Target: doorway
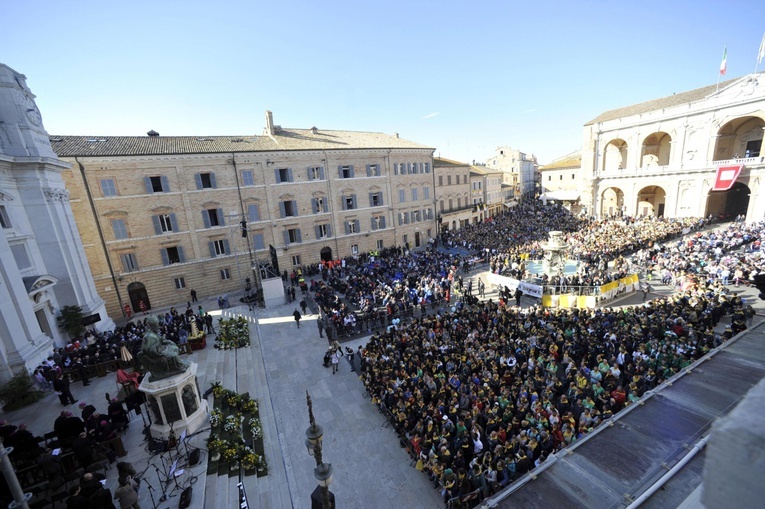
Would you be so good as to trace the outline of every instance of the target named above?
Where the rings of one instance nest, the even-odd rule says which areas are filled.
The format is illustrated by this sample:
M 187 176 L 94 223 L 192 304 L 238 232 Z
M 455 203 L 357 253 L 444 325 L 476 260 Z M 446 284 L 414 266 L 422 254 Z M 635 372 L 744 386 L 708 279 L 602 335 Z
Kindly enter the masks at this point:
M 420 247 L 421 243 L 421 238 L 420 233 L 421 232 L 417 231 L 415 233 L 415 247 Z
M 320 260 L 328 262 L 332 260 L 332 252 L 331 248 L 327 247 L 325 247 L 320 250 Z
M 141 311 L 140 306 L 141 300 L 145 304 L 146 310 L 150 310 L 151 306 L 145 286 L 141 283 L 134 282 L 129 284 L 127 288 L 132 309 L 135 314 Z

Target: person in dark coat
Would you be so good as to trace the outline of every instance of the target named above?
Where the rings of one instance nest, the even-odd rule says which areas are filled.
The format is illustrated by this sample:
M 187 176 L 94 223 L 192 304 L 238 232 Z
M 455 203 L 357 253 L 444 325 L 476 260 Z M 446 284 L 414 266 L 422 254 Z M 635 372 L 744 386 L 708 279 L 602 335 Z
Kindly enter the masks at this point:
M 74 485 L 70 490 L 70 496 L 67 500 L 67 509 L 81 509 L 87 507 L 88 503 L 88 499 L 80 494 L 82 488 L 78 485 Z
M 129 421 L 127 412 L 121 402 L 119 402 L 117 398 L 112 398 L 108 408 L 108 412 L 109 418 L 113 426 L 119 431 L 123 430 L 129 426 Z
M 301 317 L 301 315 L 297 308 L 294 310 L 293 316 L 296 323 L 298 330 Z
M 74 441 L 72 445 L 72 450 L 80 465 L 85 468 L 93 462 L 94 458 L 94 452 L 97 446 L 97 442 L 85 432 L 82 432 Z
M 77 402 L 70 390 L 70 383 L 68 379 L 63 376 L 63 374 L 58 374 L 56 378 L 53 383 L 54 389 L 56 391 L 59 393 L 61 402 L 64 405 L 73 404 Z
M 83 386 L 91 385 L 86 371 L 85 366 L 80 358 L 81 357 L 77 357 L 72 367 L 77 370 L 81 380 L 83 382 Z

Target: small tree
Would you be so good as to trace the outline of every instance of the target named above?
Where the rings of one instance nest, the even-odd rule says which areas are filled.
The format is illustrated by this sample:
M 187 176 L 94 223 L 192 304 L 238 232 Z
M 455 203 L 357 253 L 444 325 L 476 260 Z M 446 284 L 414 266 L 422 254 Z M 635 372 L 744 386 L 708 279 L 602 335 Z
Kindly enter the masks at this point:
M 3 411 L 12 411 L 23 407 L 33 403 L 39 400 L 43 397 L 43 392 L 38 390 L 34 389 L 30 376 L 25 373 L 19 373 L 12 378 L 4 385 L 0 389 L 0 402 L 3 402 Z
M 76 306 L 65 306 L 61 308 L 57 321 L 60 329 L 64 331 L 73 339 L 81 336 L 85 330 L 85 326 L 81 324 L 84 316 L 81 306 L 74 305 Z

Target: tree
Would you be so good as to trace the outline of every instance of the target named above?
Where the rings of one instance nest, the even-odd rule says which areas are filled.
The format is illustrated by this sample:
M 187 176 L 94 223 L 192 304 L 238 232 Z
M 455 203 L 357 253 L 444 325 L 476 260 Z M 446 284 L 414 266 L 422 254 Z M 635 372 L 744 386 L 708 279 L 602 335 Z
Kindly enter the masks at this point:
M 79 337 L 83 334 L 85 327 L 82 323 L 84 316 L 81 306 L 74 305 L 76 306 L 65 306 L 61 308 L 57 321 L 60 329 L 64 331 L 73 339 Z

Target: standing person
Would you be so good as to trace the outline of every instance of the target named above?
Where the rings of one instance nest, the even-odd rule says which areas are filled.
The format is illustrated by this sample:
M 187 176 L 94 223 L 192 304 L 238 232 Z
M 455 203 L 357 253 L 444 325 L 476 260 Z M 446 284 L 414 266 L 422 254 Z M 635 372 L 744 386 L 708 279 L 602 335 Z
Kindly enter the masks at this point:
M 192 298 L 191 302 L 198 302 L 197 296 L 197 292 L 193 289 L 190 290 L 191 300 Z
M 515 297 L 516 302 L 516 306 L 520 307 L 521 305 L 521 298 L 523 294 L 523 293 L 519 286 L 515 291 L 514 297 Z
M 343 355 L 342 350 L 338 342 L 336 340 L 332 345 L 331 359 L 332 369 L 332 373 L 335 374 L 339 369 L 339 360 Z
M 136 490 L 137 486 L 135 482 L 130 478 L 126 478 L 119 481 L 120 485 L 115 491 L 113 498 L 119 501 L 120 509 L 141 509 L 138 500 L 138 494 Z
M 305 299 L 302 299 L 300 303 L 300 306 L 302 310 L 303 315 L 306 315 L 307 305 L 307 303 Z
M 205 313 L 204 320 L 207 330 L 208 334 L 214 334 L 215 332 L 213 325 L 213 318 L 209 313 Z
M 139 308 L 144 315 L 145 315 L 147 310 L 146 305 L 143 300 L 139 300 Z
M 317 326 L 319 330 L 320 338 L 323 338 L 323 333 L 325 326 L 323 318 L 319 317 L 317 320 Z
M 63 374 L 59 373 L 53 383 L 54 389 L 59 393 L 59 397 L 62 404 L 65 405 L 76 403 L 77 401 L 73 396 L 70 390 L 70 383 L 68 379 L 63 376 Z
M 126 303 L 124 306 L 124 312 L 128 319 L 129 320 L 130 320 L 132 312 L 130 304 Z
M 485 284 L 481 278 L 479 278 L 478 281 L 478 286 L 479 296 L 482 298 L 486 297 L 485 296 Z
M 293 314 L 294 319 L 296 323 L 298 330 L 301 317 L 301 315 L 297 308 L 296 308 Z
M 81 380 L 83 382 L 83 386 L 87 386 L 90 385 L 89 379 L 85 368 L 80 357 L 77 357 L 73 366 L 77 370 Z

